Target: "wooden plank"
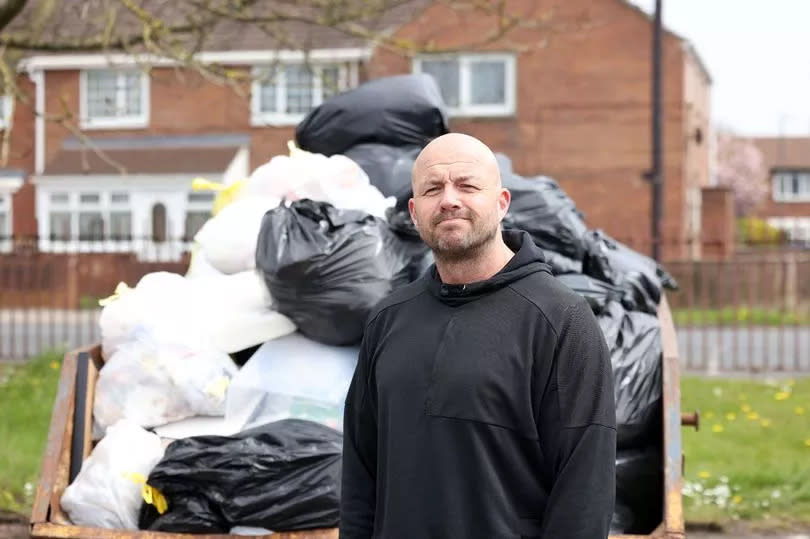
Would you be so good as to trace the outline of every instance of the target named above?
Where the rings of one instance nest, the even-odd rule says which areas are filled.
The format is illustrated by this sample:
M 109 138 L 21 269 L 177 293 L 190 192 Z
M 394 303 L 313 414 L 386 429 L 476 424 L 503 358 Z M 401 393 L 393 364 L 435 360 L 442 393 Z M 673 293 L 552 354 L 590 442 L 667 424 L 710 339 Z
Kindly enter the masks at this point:
M 663 385 L 664 471 L 664 524 L 667 538 L 678 539 L 685 536 L 685 527 L 682 496 L 682 460 L 679 363 L 677 338 L 671 313 L 666 296 L 662 296 L 658 314 L 660 324 L 663 351 L 662 380 Z
M 48 509 L 51 502 L 52 493 L 64 440 L 63 440 L 72 406 L 76 372 L 75 354 L 69 353 L 64 356 L 61 369 L 56 398 L 53 406 L 47 442 L 43 457 L 39 482 L 38 482 L 32 509 L 31 522 L 36 523 L 45 522 L 48 518 Z
M 86 395 L 85 418 L 87 418 L 84 427 L 84 436 L 83 459 L 86 459 L 91 453 L 93 446 L 92 442 L 93 410 L 96 383 L 99 371 L 91 355 L 88 364 L 87 391 Z

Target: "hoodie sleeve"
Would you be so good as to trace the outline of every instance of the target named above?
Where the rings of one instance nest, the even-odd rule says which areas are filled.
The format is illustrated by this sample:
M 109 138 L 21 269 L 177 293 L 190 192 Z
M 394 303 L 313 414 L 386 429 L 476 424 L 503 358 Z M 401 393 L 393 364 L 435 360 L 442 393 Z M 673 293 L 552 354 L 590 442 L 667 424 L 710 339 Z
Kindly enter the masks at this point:
M 364 337 L 354 375 L 350 385 L 345 403 L 344 418 L 342 473 L 342 488 L 340 505 L 340 539 L 368 539 L 372 537 L 374 523 L 376 492 L 376 470 L 377 436 L 376 410 L 370 385 L 370 360 L 367 343 Z
M 547 456 L 550 491 L 542 524 L 543 538 L 564 537 L 570 539 L 600 539 L 608 537 L 615 499 L 615 471 L 616 437 L 615 410 L 612 371 L 609 352 L 604 337 L 596 319 L 585 301 L 580 301 L 568 308 L 561 323 L 550 380 L 543 397 L 538 424 L 543 452 Z

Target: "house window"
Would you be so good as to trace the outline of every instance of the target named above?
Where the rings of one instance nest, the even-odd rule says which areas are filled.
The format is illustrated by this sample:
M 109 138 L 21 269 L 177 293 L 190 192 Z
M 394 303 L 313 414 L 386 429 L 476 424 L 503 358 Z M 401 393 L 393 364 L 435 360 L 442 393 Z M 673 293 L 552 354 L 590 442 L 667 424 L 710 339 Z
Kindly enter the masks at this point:
M 419 57 L 414 60 L 414 71 L 430 74 L 436 81 L 451 115 L 458 116 L 507 116 L 515 113 L 516 63 L 514 55 L 506 54 L 462 54 L 458 55 L 431 55 Z
M 98 242 L 108 239 L 120 241 L 132 239 L 132 220 L 128 193 L 82 192 L 73 195 L 63 192 L 53 192 L 48 195 L 48 212 L 47 233 L 51 240 L 68 241 L 77 239 L 88 242 Z
M 51 211 L 49 214 L 49 236 L 51 240 L 71 241 L 72 237 L 72 228 L 71 223 L 72 213 L 65 211 Z
M 772 177 L 773 199 L 777 202 L 803 202 L 810 201 L 810 172 L 804 171 L 781 171 L 773 173 Z
M 149 90 L 149 77 L 139 70 L 113 70 L 97 69 L 83 71 L 80 79 L 81 109 L 82 129 L 103 128 L 134 128 L 148 126 Z
M 190 192 L 188 195 L 188 203 L 185 220 L 185 226 L 184 237 L 186 241 L 192 241 L 197 233 L 210 218 L 214 197 L 214 193 L 208 192 Z
M 109 238 L 116 241 L 127 241 L 132 239 L 132 223 L 131 212 L 129 206 L 129 194 L 124 192 L 113 192 L 110 194 L 109 231 Z
M 270 124 L 277 125 L 295 125 L 309 112 L 330 97 L 348 88 L 348 71 L 346 66 L 329 64 L 290 64 L 267 68 L 255 68 L 252 91 L 252 122 L 256 125 Z

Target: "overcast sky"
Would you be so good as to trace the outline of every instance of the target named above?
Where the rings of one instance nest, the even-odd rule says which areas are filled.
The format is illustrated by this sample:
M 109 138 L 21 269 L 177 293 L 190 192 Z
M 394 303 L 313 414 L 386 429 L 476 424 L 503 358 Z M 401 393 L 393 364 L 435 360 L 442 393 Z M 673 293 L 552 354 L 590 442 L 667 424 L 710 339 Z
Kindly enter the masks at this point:
M 713 79 L 712 106 L 715 125 L 726 126 L 743 135 L 810 135 L 810 0 L 663 0 L 663 21 L 668 28 L 691 41 L 707 66 Z M 654 7 L 654 0 L 629 0 L 651 14 Z

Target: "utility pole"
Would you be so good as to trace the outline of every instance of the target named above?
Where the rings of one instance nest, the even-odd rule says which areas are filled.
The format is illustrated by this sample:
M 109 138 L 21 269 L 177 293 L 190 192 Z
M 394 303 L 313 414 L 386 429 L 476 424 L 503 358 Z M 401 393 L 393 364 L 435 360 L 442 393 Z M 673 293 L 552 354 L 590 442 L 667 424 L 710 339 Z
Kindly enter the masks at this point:
M 661 261 L 661 224 L 662 220 L 664 175 L 663 167 L 662 144 L 663 135 L 662 126 L 662 0 L 655 0 L 652 47 L 652 149 L 652 166 L 649 176 L 652 186 L 652 212 L 651 219 L 652 257 L 657 261 Z

